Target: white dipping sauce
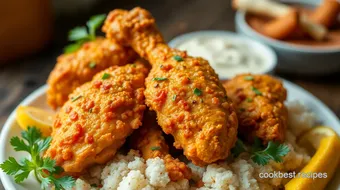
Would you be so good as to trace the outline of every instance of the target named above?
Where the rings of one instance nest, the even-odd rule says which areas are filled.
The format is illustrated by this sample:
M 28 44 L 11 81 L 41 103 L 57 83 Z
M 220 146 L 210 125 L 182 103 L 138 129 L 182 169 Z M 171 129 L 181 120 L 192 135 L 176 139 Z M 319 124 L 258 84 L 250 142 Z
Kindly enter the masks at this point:
M 238 74 L 245 73 L 254 73 L 254 74 L 266 72 L 269 66 L 263 59 L 263 57 L 258 56 L 251 47 L 244 43 L 239 40 L 234 40 L 222 37 L 202 36 L 195 35 L 190 39 L 182 42 L 177 45 L 176 48 L 187 51 L 189 55 L 197 57 L 202 57 L 208 61 L 218 75 L 223 78 L 231 78 Z

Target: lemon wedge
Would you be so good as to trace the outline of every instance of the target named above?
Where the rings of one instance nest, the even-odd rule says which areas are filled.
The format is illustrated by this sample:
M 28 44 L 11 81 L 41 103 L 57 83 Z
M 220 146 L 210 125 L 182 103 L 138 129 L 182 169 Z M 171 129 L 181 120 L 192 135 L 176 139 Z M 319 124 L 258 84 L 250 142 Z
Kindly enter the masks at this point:
M 305 146 L 312 147 L 317 150 L 314 155 L 309 162 L 299 173 L 306 176 L 296 177 L 288 182 L 285 186 L 286 190 L 314 190 L 324 189 L 332 177 L 337 168 L 338 164 L 340 160 L 340 154 L 338 154 L 338 150 L 340 150 L 340 140 L 338 136 L 335 131 L 327 127 L 322 126 L 318 127 L 315 127 L 308 131 L 297 139 L 297 143 L 302 146 L 307 147 Z M 306 174 L 315 175 L 315 178 L 304 175 Z
M 27 130 L 28 125 L 29 126 L 33 127 L 31 126 L 37 127 L 41 131 L 43 136 L 50 136 L 52 131 L 52 126 L 55 115 L 55 114 L 46 111 L 38 108 L 27 106 L 19 106 L 16 111 L 16 118 L 19 125 L 22 129 Z

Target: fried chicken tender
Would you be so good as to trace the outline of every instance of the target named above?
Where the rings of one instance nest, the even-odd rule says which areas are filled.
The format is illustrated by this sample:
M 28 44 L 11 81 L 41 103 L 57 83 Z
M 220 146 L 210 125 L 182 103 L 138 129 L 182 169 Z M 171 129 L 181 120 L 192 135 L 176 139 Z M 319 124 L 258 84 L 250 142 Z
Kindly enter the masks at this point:
M 72 174 L 81 172 L 89 166 L 96 163 L 102 164 L 113 158 L 118 148 L 122 146 L 125 141 L 125 138 L 129 135 L 142 124 L 143 113 L 146 107 L 144 103 L 144 81 L 148 71 L 147 67 L 138 60 L 136 64 L 129 64 L 125 66 L 113 66 L 95 75 L 92 81 L 84 84 L 76 89 L 69 97 L 69 99 L 60 110 L 53 125 L 52 140 L 51 145 L 44 155 L 56 160 L 57 165 L 62 166 L 65 171 Z
M 237 76 L 229 81 L 225 82 L 224 85 L 227 91 L 228 96 L 232 99 L 236 106 L 239 124 L 239 128 L 238 131 L 241 136 L 249 141 L 253 141 L 255 136 L 260 138 L 265 144 L 269 141 L 278 141 L 283 142 L 285 137 L 285 131 L 287 127 L 287 110 L 284 104 L 287 94 L 286 90 L 280 81 L 268 75 L 261 75 L 243 74 Z
M 205 165 L 227 157 L 236 140 L 237 126 L 237 116 L 231 101 L 226 95 L 225 90 L 219 80 L 217 75 L 206 60 L 188 56 L 186 52 L 173 49 L 167 46 L 157 28 L 154 19 L 149 12 L 140 8 L 135 8 L 129 12 L 124 10 L 115 10 L 110 13 L 104 25 L 103 30 L 106 34 L 108 38 L 113 38 L 124 44 L 129 45 L 141 56 L 151 63 L 152 68 L 146 80 L 146 88 L 145 92 L 146 104 L 157 113 L 158 122 L 165 133 L 173 135 L 175 141 L 174 146 L 178 149 L 182 148 L 184 151 L 184 155 L 196 165 Z
M 95 41 L 87 42 L 76 52 L 62 55 L 58 57 L 56 66 L 50 74 L 47 82 L 49 86 L 47 93 L 47 101 L 50 106 L 55 109 L 63 105 L 67 100 L 69 95 L 73 90 L 86 82 L 90 81 L 95 74 L 111 66 L 118 65 L 124 65 L 135 60 L 136 56 L 135 52 L 132 49 L 123 47 L 113 40 L 102 38 L 97 38 Z
M 156 116 L 152 112 L 148 112 L 144 114 L 143 125 L 137 130 L 132 134 L 130 142 L 131 147 L 135 149 L 140 151 L 142 155 L 145 160 L 152 158 L 159 157 L 165 160 L 166 169 L 169 174 L 171 181 L 178 181 L 184 179 L 191 179 L 191 172 L 190 168 L 186 166 L 186 164 L 178 160 L 173 158 L 169 153 L 169 148 L 163 136 L 162 131 L 156 120 Z

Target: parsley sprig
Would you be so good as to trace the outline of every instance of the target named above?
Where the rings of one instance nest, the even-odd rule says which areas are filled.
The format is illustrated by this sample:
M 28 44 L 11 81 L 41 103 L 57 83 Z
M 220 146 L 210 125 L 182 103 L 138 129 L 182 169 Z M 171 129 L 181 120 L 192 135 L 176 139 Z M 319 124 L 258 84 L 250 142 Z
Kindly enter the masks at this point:
M 250 157 L 253 161 L 259 165 L 266 165 L 268 164 L 270 160 L 274 160 L 275 162 L 279 162 L 279 163 L 283 161 L 282 158 L 283 157 L 288 154 L 290 150 L 288 146 L 284 144 L 281 144 L 277 142 L 269 141 L 267 145 L 268 146 L 264 148 L 262 144 L 260 139 L 256 138 L 254 143 L 250 149 L 250 150 L 245 147 L 243 143 L 240 139 L 237 140 L 235 145 L 231 151 L 234 156 L 237 157 L 243 152 L 249 152 L 251 156 Z
M 82 26 L 76 27 L 69 32 L 69 36 L 68 37 L 69 41 L 75 42 L 65 47 L 64 50 L 65 53 L 71 53 L 79 49 L 82 45 L 84 43 L 88 41 L 92 41 L 96 39 L 96 30 L 101 26 L 104 21 L 106 17 L 106 15 L 105 14 L 101 14 L 99 15 L 92 16 L 86 24 L 86 26 Z
M 54 185 L 56 190 L 60 190 L 68 188 L 72 188 L 75 182 L 73 178 L 69 176 L 64 176 L 60 178 L 54 177 L 64 171 L 61 167 L 57 166 L 55 161 L 47 157 L 43 158 L 40 153 L 44 152 L 49 146 L 51 141 L 51 137 L 43 138 L 40 130 L 34 127 L 28 127 L 27 131 L 23 131 L 21 135 L 22 138 L 14 137 L 10 140 L 10 144 L 14 147 L 14 150 L 28 152 L 31 158 L 30 159 L 26 158 L 19 162 L 13 157 L 9 157 L 4 163 L 0 164 L 0 168 L 8 175 L 13 175 L 16 183 L 20 183 L 24 181 L 28 177 L 31 172 L 33 172 L 36 178 L 41 184 L 41 189 L 45 189 L 49 187 L 50 184 Z

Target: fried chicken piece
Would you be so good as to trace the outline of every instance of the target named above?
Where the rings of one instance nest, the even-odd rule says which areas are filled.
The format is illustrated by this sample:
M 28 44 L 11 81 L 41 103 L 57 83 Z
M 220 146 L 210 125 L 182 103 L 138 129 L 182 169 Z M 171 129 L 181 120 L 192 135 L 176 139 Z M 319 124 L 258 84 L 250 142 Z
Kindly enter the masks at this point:
M 73 90 L 86 82 L 90 81 L 95 74 L 111 66 L 118 65 L 124 65 L 135 60 L 136 56 L 135 52 L 132 49 L 123 47 L 113 40 L 102 38 L 98 38 L 94 41 L 88 42 L 82 45 L 80 49 L 74 53 L 64 54 L 58 57 L 56 66 L 50 74 L 47 82 L 49 86 L 47 92 L 47 101 L 50 106 L 55 109 L 62 106 L 67 100 L 69 95 Z
M 143 113 L 146 107 L 144 104 L 144 81 L 148 71 L 147 67 L 138 60 L 136 64 L 129 64 L 125 66 L 113 66 L 95 75 L 92 81 L 84 84 L 76 89 L 69 97 L 69 99 L 60 110 L 53 125 L 52 140 L 51 144 L 45 155 L 55 160 L 58 166 L 62 166 L 65 171 L 72 174 L 81 172 L 90 165 L 97 163 L 102 164 L 113 158 L 118 148 L 122 146 L 127 136 L 131 134 L 133 130 L 138 128 L 141 124 Z
M 278 141 L 283 142 L 285 137 L 285 131 L 287 127 L 287 110 L 284 104 L 287 94 L 286 90 L 280 81 L 268 75 L 262 75 L 242 74 L 224 83 L 228 96 L 232 99 L 236 106 L 239 125 L 238 131 L 240 135 L 252 143 L 254 137 L 257 136 L 266 143 L 269 141 Z
M 236 140 L 237 126 L 237 117 L 233 106 L 231 100 L 227 98 L 225 90 L 219 80 L 217 75 L 206 60 L 188 56 L 185 52 L 169 48 L 155 26 L 155 21 L 151 14 L 145 10 L 140 8 L 135 8 L 129 12 L 124 10 L 114 10 L 108 16 L 103 28 L 108 38 L 115 38 L 121 43 L 128 44 L 141 56 L 151 63 L 152 68 L 146 80 L 146 88 L 145 92 L 146 104 L 157 113 L 158 122 L 165 133 L 173 135 L 175 141 L 174 146 L 178 149 L 182 148 L 184 151 L 184 155 L 196 165 L 205 165 L 227 157 Z
M 169 148 L 163 136 L 162 131 L 160 127 L 157 123 L 155 114 L 151 112 L 147 112 L 144 114 L 143 125 L 132 134 L 130 142 L 131 147 L 135 149 L 140 151 L 142 155 L 145 160 L 152 158 L 159 157 L 165 160 L 166 169 L 169 174 L 171 181 L 178 181 L 184 179 L 191 179 L 191 169 L 184 163 L 178 160 L 173 158 L 169 153 Z

